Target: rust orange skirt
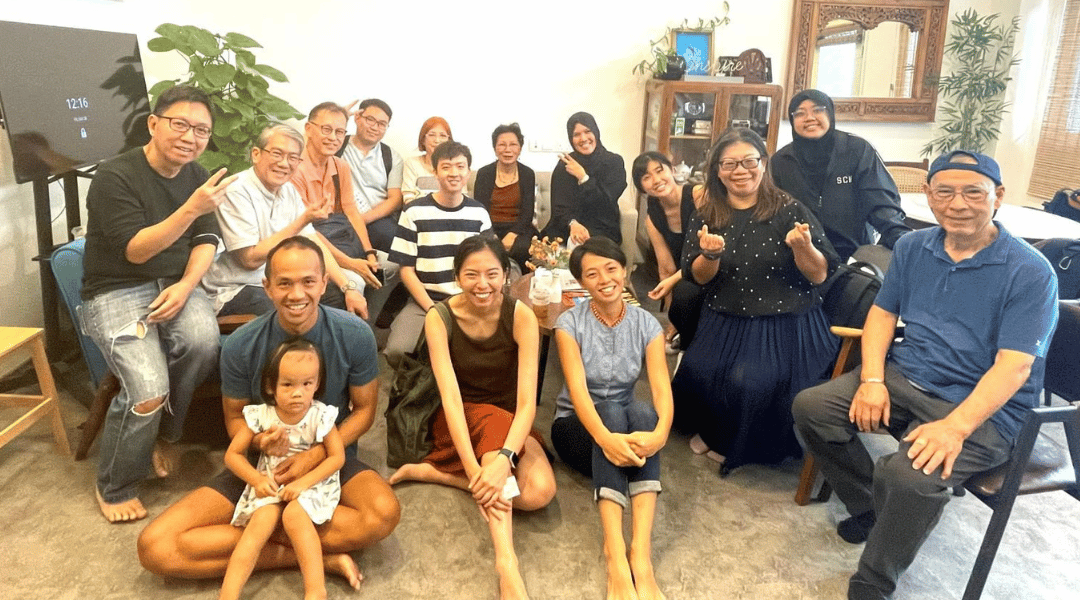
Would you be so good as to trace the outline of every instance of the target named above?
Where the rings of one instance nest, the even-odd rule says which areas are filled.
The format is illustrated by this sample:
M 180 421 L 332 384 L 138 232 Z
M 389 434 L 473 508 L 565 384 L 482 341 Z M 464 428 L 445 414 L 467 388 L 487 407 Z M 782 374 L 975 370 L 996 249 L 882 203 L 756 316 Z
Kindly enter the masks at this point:
M 474 452 L 478 461 L 486 453 L 499 450 L 503 447 L 513 420 L 513 414 L 495 406 L 486 404 L 463 403 L 465 418 Z M 466 473 L 450 434 L 444 411 L 441 407 L 436 414 L 432 427 L 433 445 L 431 452 L 423 460 L 442 472 L 464 477 Z M 536 429 L 532 429 L 529 434 L 543 447 L 543 440 Z

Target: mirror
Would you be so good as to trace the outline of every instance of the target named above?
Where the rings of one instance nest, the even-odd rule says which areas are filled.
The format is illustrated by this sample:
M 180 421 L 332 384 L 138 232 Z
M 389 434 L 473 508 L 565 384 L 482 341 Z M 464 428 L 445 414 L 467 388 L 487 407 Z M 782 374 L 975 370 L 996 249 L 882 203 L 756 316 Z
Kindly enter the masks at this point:
M 936 89 L 926 84 L 927 75 L 937 75 L 940 69 L 949 0 L 895 0 L 887 4 L 881 0 L 797 0 L 794 16 L 787 91 L 788 101 L 797 91 L 815 87 L 834 99 L 837 121 L 933 122 L 936 105 Z

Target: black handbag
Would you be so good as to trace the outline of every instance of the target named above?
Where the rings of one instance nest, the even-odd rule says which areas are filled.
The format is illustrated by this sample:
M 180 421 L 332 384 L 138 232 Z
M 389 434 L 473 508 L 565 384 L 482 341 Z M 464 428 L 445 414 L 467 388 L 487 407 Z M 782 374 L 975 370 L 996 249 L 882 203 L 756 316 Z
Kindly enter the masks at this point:
M 387 465 L 396 468 L 406 464 L 419 462 L 429 453 L 432 445 L 431 436 L 432 421 L 441 404 L 437 383 L 430 364 L 425 335 L 421 333 L 414 350 L 403 355 L 394 375 L 385 414 L 387 425 Z M 444 322 L 448 336 L 452 329 L 451 314 L 443 301 L 434 305 Z
M 877 266 L 866 262 L 856 262 L 849 264 L 840 264 L 832 276 L 820 286 L 819 291 L 823 299 L 823 309 L 829 319 L 831 325 L 854 328 L 862 328 L 869 311 L 883 282 L 883 274 Z

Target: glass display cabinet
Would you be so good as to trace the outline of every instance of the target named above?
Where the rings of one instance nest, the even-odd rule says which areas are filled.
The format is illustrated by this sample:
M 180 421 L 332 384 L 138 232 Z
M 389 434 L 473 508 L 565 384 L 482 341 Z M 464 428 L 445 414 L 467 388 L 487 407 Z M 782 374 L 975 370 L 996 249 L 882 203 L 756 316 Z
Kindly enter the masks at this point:
M 713 143 L 728 126 L 747 126 L 765 138 L 770 155 L 775 152 L 783 91 L 780 85 L 673 81 L 654 80 L 647 82 L 642 147 L 642 151 L 657 151 L 667 155 L 677 167 L 684 164 L 697 173 Z

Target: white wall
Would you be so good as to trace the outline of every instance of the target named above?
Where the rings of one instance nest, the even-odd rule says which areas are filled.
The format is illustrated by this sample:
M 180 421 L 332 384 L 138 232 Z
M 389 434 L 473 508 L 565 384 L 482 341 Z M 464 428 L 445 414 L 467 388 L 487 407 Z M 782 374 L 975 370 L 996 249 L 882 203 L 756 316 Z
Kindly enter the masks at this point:
M 451 124 L 455 138 L 471 146 L 476 166 L 493 161 L 489 133 L 498 122 L 519 121 L 527 138 L 550 143 L 565 142 L 565 118 L 579 109 L 595 114 L 606 146 L 630 162 L 640 149 L 644 77 L 630 74 L 632 66 L 647 55 L 649 41 L 684 18 L 713 17 L 723 4 L 715 0 L 687 0 L 683 2 L 550 0 L 539 4 L 509 3 L 503 0 L 388 2 L 384 0 L 316 0 L 290 5 L 254 0 L 41 0 L 7 7 L 2 19 L 137 33 L 143 46 L 159 23 L 195 24 L 220 33 L 236 31 L 257 39 L 266 48 L 256 51 L 260 60 L 284 71 L 292 81 L 270 88 L 303 112 L 322 100 L 346 101 L 375 95 L 389 102 L 395 112 L 386 140 L 403 152 L 414 147 L 419 126 L 429 115 L 443 115 Z M 14 184 L 7 141 L 0 132 L 0 283 L 7 292 L 0 299 L 0 324 L 39 325 L 41 321 L 36 263 L 29 261 L 36 251 L 31 186 Z M 731 24 L 717 31 L 713 54 L 733 55 L 755 46 L 772 58 L 775 83 L 784 84 L 793 0 L 758 2 L 731 0 Z M 930 124 L 844 124 L 840 127 L 869 139 L 888 160 L 916 160 L 930 133 Z M 183 64 L 172 56 L 143 52 L 148 84 L 181 75 Z M 979 11 L 1007 11 L 1016 0 L 952 0 L 950 14 L 974 5 Z M 1001 153 L 1023 153 L 1025 147 L 1002 143 L 998 158 L 1010 166 L 1009 181 L 1023 177 L 1019 163 Z M 539 170 L 551 169 L 554 155 L 523 152 L 522 161 Z M 790 129 L 785 122 L 780 127 L 781 145 L 790 141 Z M 60 190 L 54 185 L 54 205 L 58 211 L 63 203 Z M 1023 0 L 1026 7 L 1064 0 Z

